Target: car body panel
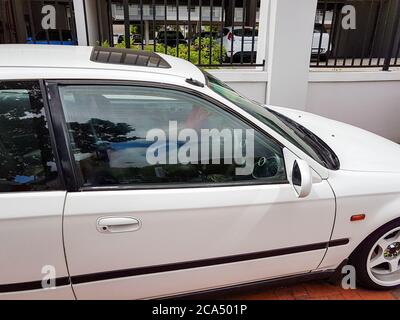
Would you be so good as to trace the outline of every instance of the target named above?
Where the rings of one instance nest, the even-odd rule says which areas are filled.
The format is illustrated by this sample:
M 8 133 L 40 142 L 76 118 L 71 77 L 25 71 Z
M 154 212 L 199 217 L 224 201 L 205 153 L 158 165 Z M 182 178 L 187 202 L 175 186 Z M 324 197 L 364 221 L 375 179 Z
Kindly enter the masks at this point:
M 224 35 L 222 38 L 222 43 L 225 49 L 226 54 L 229 59 L 233 55 L 239 57 L 242 53 L 247 55 L 252 52 L 254 56 L 253 58 L 254 60 L 256 56 L 258 36 L 256 35 L 252 36 L 246 36 L 236 35 L 232 34 L 232 29 L 235 34 L 235 30 L 240 31 L 244 29 L 238 26 L 233 28 L 229 27 L 224 28 Z M 250 34 L 252 34 L 253 28 L 251 27 L 245 27 L 245 30 Z M 221 43 L 221 37 L 216 40 L 217 43 Z M 228 36 L 230 34 L 232 35 L 232 39 L 229 39 Z
M 66 200 L 64 229 L 67 258 L 72 278 L 87 274 L 146 267 L 244 254 L 318 243 L 329 241 L 335 216 L 335 203 L 332 190 L 326 181 L 322 180 L 314 185 L 312 194 L 306 199 L 298 199 L 290 184 L 224 187 L 118 191 L 94 191 L 69 193 Z M 290 254 L 254 263 L 254 273 L 245 273 L 240 276 L 241 281 L 253 281 L 285 274 L 310 271 L 318 267 L 326 250 L 314 250 L 296 255 Z M 136 292 L 133 287 L 132 292 L 138 298 L 142 289 L 152 295 L 170 295 L 174 293 L 173 287 L 181 288 L 182 292 L 207 289 L 213 282 L 216 287 L 230 284 L 233 275 L 221 277 L 223 270 L 220 266 L 210 266 L 207 270 L 209 280 L 199 287 L 199 281 L 189 281 L 177 278 L 174 274 L 178 273 L 187 274 L 187 271 L 164 272 L 165 278 L 163 286 L 150 275 L 139 275 L 137 280 L 141 285 Z M 126 217 L 133 217 L 141 222 L 141 227 L 138 231 L 119 234 L 105 234 L 98 231 L 95 224 L 98 219 L 105 216 Z M 107 294 L 109 288 L 118 288 L 111 282 L 121 283 L 120 279 L 108 279 L 95 284 L 94 288 L 101 288 L 103 283 L 102 297 L 127 297 L 126 292 Z M 74 286 L 77 298 L 93 298 L 97 295 L 88 296 L 87 284 Z M 237 270 L 246 265 L 241 262 L 227 263 L 226 267 L 240 263 L 241 267 L 231 267 Z M 312 228 L 313 232 L 304 233 L 302 228 Z M 135 284 L 135 278 L 131 278 L 131 285 Z M 299 262 L 299 256 L 303 257 L 303 262 Z
M 282 275 L 282 273 L 293 272 L 294 269 L 307 269 L 310 263 L 313 264 L 318 263 L 321 255 L 326 250 L 317 250 L 310 253 L 301 253 L 293 254 L 284 258 L 280 257 L 253 260 L 242 262 L 226 264 L 216 266 L 196 268 L 165 273 L 156 273 L 149 275 L 127 277 L 106 281 L 101 281 L 83 284 L 74 285 L 75 290 L 78 292 L 78 299 L 90 299 L 94 297 L 98 299 L 146 299 L 163 298 L 171 296 L 171 292 L 181 295 L 202 291 L 234 286 L 262 280 L 266 280 L 266 269 L 270 275 Z M 187 288 L 198 288 L 196 291 Z
M 140 66 L 114 64 L 94 62 L 90 60 L 93 47 L 79 46 L 36 45 L 1 45 L 0 56 L 0 77 L 6 79 L 3 73 L 3 68 L 15 68 L 20 67 L 25 69 L 30 68 L 57 68 L 59 72 L 57 79 L 63 76 L 63 68 L 82 71 L 78 75 L 84 76 L 83 74 L 90 75 L 92 70 L 115 71 L 121 70 L 127 72 L 131 72 L 131 79 L 135 78 L 133 72 L 153 74 L 153 82 L 154 80 L 154 74 L 167 75 L 175 77 L 190 78 L 205 83 L 205 78 L 201 70 L 196 67 L 188 61 L 167 55 L 163 54 L 158 54 L 171 65 L 171 68 L 144 68 Z M 44 78 L 48 79 L 44 72 L 42 72 Z M 99 80 L 103 78 L 108 79 L 100 76 Z M 51 55 L 47 54 L 52 51 Z M 115 78 L 110 75 L 111 79 Z
M 0 293 L 0 299 L 12 296 L 16 298 L 23 297 L 28 293 L 24 291 L 16 292 L 12 295 L 3 293 L 2 285 L 10 285 L 11 292 L 14 284 L 29 283 L 33 281 L 42 281 L 47 274 L 48 266 L 54 270 L 56 278 L 64 278 L 69 276 L 65 259 L 62 232 L 62 218 L 66 191 L 52 191 L 50 192 L 30 192 L 0 193 L 1 212 L 0 217 L 0 240 L 3 250 L 1 254 Z M 56 294 L 63 298 L 73 297 L 71 286 L 63 286 L 63 290 Z M 42 290 L 32 290 L 30 297 L 41 296 Z
M 67 285 L 63 286 L 58 286 L 51 289 L 26 290 L 22 291 L 5 293 L 0 293 L 0 300 L 76 300 L 75 296 L 72 289 L 72 285 Z
M 400 217 L 400 173 L 372 172 L 346 171 L 341 170 L 330 173 L 329 182 L 335 193 L 337 208 L 337 213 L 332 238 L 336 238 L 345 235 L 351 240 L 347 246 L 330 248 L 320 268 L 333 268 L 341 260 L 346 258 L 356 249 L 358 245 L 372 233 L 383 225 L 395 219 Z M 365 214 L 365 219 L 360 221 L 350 221 L 351 215 Z
M 333 149 L 339 158 L 341 170 L 347 170 L 369 172 L 391 172 L 400 173 L 400 145 L 375 134 L 348 124 L 326 118 L 313 114 L 293 109 L 269 106 L 274 110 L 279 112 L 306 127 L 320 138 Z

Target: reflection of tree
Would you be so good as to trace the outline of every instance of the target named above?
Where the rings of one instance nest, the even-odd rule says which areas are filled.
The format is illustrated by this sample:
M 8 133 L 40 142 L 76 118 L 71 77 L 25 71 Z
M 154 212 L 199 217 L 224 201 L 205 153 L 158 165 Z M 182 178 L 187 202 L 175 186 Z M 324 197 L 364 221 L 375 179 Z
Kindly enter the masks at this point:
M 40 87 L 36 82 L 11 82 L 0 85 L 0 179 L 14 180 L 16 176 L 48 176 L 52 168 L 47 164 L 54 161 L 42 101 Z
M 141 138 L 134 136 L 128 136 L 129 133 L 136 130 L 126 123 L 114 123 L 110 121 L 95 118 L 85 123 L 72 122 L 68 124 L 74 140 L 75 146 L 82 153 L 91 153 L 99 150 L 99 146 L 103 143 L 112 142 L 110 143 L 133 141 Z
M 120 143 L 142 139 L 132 134 L 136 130 L 126 123 L 114 123 L 108 120 L 94 118 L 85 123 L 72 122 L 68 123 L 69 130 L 74 142 L 75 153 L 90 153 L 91 157 L 79 161 L 79 165 L 86 183 L 97 185 L 103 185 L 118 184 L 119 181 L 110 165 L 109 155 L 107 150 L 111 148 L 111 143 Z

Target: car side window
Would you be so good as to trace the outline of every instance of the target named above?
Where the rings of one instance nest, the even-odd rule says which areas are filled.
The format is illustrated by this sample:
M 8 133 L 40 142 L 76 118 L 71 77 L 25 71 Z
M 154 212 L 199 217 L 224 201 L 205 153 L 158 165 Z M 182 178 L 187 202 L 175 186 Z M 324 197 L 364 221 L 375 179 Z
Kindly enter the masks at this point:
M 228 184 L 255 181 L 270 183 L 287 183 L 281 146 L 272 139 L 254 130 L 247 124 L 221 108 L 205 100 L 191 94 L 176 90 L 161 88 L 133 86 L 85 85 L 60 85 L 59 92 L 68 130 L 69 139 L 76 164 L 82 178 L 82 185 L 87 187 L 96 186 L 138 186 L 160 184 Z
M 51 190 L 60 189 L 56 164 L 51 145 L 49 130 L 47 124 L 40 87 L 38 82 L 32 81 L 0 81 L 0 192 L 33 191 Z

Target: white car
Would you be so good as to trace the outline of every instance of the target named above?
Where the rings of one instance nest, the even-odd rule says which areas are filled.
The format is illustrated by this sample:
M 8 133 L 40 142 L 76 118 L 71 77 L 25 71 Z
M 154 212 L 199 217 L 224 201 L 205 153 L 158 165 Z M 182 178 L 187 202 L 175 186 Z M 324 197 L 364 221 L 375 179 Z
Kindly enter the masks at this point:
M 392 288 L 400 284 L 400 146 L 381 137 L 349 125 L 297 110 L 259 105 L 241 96 L 224 84 L 186 61 L 161 54 L 106 48 L 23 45 L 0 45 L 0 227 L 0 299 L 125 299 L 171 297 L 196 293 L 208 293 L 229 288 L 297 279 L 312 279 L 336 276 L 345 264 L 354 265 L 359 285 L 379 289 Z M 188 152 L 181 152 L 187 138 L 183 129 L 191 136 L 208 129 L 252 133 L 252 139 L 239 140 L 239 154 L 253 146 L 253 153 L 248 152 L 252 171 L 239 172 L 243 165 L 212 151 L 211 164 L 196 161 L 180 161 Z M 154 146 L 155 140 L 170 157 L 167 162 L 150 163 L 146 152 Z M 169 126 L 168 138 L 159 138 Z M 201 159 L 205 159 L 208 149 L 203 149 Z
M 257 52 L 258 30 L 255 28 L 253 33 L 253 27 L 244 26 L 244 28 L 241 26 L 236 26 L 234 27 L 224 27 L 223 32 L 222 43 L 225 50 L 226 56 L 226 62 L 239 62 L 242 60 L 245 62 L 255 62 Z M 220 44 L 221 38 L 217 38 L 216 42 Z
M 317 59 L 322 62 L 325 62 L 327 59 L 332 45 L 330 43 L 330 36 L 323 25 L 321 24 L 316 24 L 315 23 L 314 28 L 312 43 L 312 58 Z

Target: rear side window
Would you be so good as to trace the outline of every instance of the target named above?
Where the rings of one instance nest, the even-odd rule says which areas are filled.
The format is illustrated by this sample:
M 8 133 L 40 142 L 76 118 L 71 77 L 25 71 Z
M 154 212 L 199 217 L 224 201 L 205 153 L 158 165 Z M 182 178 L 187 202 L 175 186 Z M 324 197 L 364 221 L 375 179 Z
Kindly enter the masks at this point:
M 47 124 L 39 82 L 31 81 L 6 82 L 0 82 L 0 192 L 32 191 L 53 190 L 60 188 L 55 160 L 50 141 L 50 136 Z

